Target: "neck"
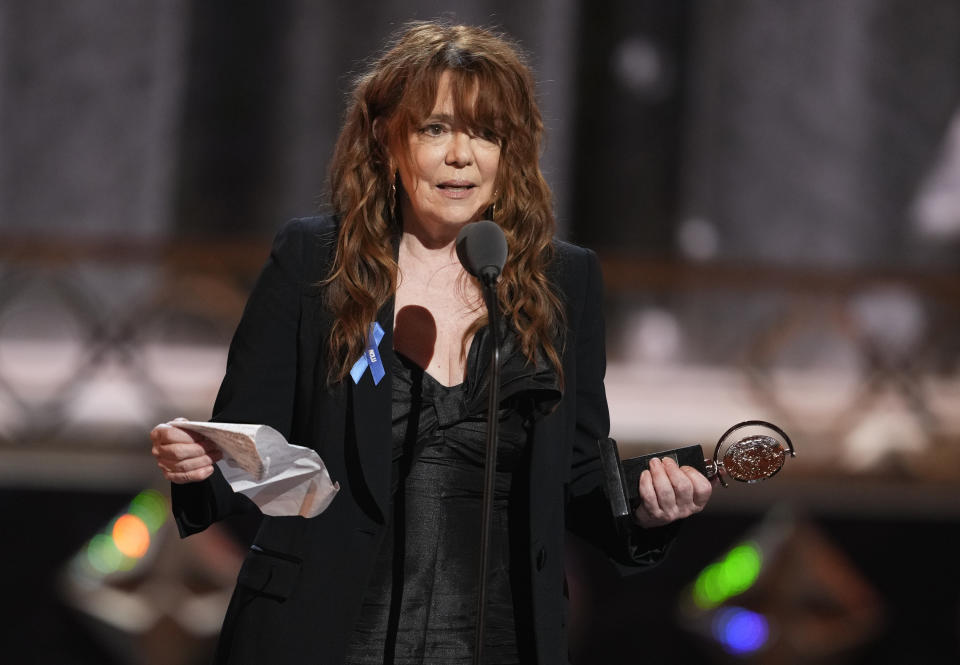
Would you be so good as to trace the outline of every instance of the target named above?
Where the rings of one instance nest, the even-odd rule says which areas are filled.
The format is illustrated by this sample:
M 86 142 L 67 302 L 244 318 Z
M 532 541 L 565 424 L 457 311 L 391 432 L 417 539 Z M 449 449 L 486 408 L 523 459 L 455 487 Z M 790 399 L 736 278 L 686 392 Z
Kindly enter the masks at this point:
M 403 253 L 421 263 L 436 265 L 445 265 L 458 262 L 455 249 L 455 236 L 449 239 L 441 239 L 410 229 L 405 224 L 400 241 L 400 246 Z
M 439 250 L 454 245 L 459 232 L 468 222 L 460 223 L 442 222 L 435 220 L 424 220 L 416 215 L 407 196 L 403 195 L 400 203 L 401 225 L 403 235 L 415 237 L 420 246 L 428 250 Z M 480 219 L 476 215 L 473 220 Z

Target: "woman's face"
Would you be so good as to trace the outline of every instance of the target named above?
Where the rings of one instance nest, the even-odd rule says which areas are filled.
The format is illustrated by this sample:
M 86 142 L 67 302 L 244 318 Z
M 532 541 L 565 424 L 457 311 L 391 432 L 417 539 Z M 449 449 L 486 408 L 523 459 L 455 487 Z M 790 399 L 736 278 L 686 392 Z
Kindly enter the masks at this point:
M 436 101 L 431 115 L 408 135 L 408 159 L 399 161 L 399 172 L 404 194 L 401 201 L 404 229 L 411 232 L 413 224 L 435 237 L 445 237 L 456 232 L 465 224 L 480 219 L 485 209 L 493 203 L 495 182 L 499 164 L 500 146 L 497 140 L 474 135 L 454 115 L 455 106 L 450 85 L 450 73 L 444 73 L 439 81 Z

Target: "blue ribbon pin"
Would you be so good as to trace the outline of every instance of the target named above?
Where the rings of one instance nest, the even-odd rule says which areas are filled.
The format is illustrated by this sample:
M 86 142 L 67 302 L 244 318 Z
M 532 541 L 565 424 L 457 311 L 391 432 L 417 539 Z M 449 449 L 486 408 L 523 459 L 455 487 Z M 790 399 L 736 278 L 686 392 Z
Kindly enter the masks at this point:
M 367 345 L 362 356 L 356 361 L 349 374 L 357 385 L 369 365 L 374 384 L 378 385 L 385 375 L 381 357 L 377 349 L 385 333 L 378 321 L 370 325 L 367 336 Z

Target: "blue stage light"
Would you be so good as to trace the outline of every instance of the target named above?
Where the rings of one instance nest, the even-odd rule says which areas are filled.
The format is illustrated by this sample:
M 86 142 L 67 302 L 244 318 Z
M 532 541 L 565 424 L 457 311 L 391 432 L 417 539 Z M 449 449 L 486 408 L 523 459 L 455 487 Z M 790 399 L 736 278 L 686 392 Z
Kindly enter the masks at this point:
M 728 652 L 735 654 L 748 654 L 756 651 L 765 645 L 769 636 L 769 627 L 767 619 L 763 615 L 740 607 L 732 606 L 720 610 L 715 614 L 713 622 L 713 632 L 714 636 Z

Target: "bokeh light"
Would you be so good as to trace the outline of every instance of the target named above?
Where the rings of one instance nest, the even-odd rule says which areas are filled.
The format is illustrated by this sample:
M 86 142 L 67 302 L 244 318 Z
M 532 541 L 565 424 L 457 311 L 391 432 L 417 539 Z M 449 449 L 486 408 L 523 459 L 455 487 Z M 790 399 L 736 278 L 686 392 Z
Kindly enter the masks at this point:
M 126 556 L 136 558 L 142 558 L 149 549 L 150 541 L 150 532 L 143 520 L 135 515 L 129 513 L 119 516 L 113 525 L 112 536 L 117 549 Z
M 153 536 L 169 518 L 169 500 L 157 490 L 148 489 L 138 493 L 131 501 L 127 509 L 123 511 L 100 532 L 94 535 L 74 559 L 74 571 L 84 576 L 103 577 L 120 572 L 132 570 L 148 552 L 155 540 Z
M 148 529 L 150 533 L 155 533 L 166 520 L 168 513 L 168 503 L 166 498 L 159 492 L 155 490 L 143 490 L 131 501 L 129 512 L 142 520 Z
M 107 575 L 119 569 L 125 557 L 117 548 L 112 537 L 106 534 L 96 534 L 89 542 L 86 549 L 87 561 L 94 570 L 103 575 Z
M 757 581 L 762 565 L 762 555 L 755 543 L 749 542 L 734 546 L 724 558 L 707 566 L 698 576 L 693 587 L 693 599 L 696 605 L 702 609 L 709 609 L 719 605 L 729 598 L 740 594 L 748 589 Z
M 765 616 L 741 607 L 730 606 L 721 610 L 715 614 L 712 627 L 715 639 L 723 645 L 724 649 L 730 653 L 742 655 L 752 653 L 763 647 L 766 643 L 769 636 L 769 625 Z

